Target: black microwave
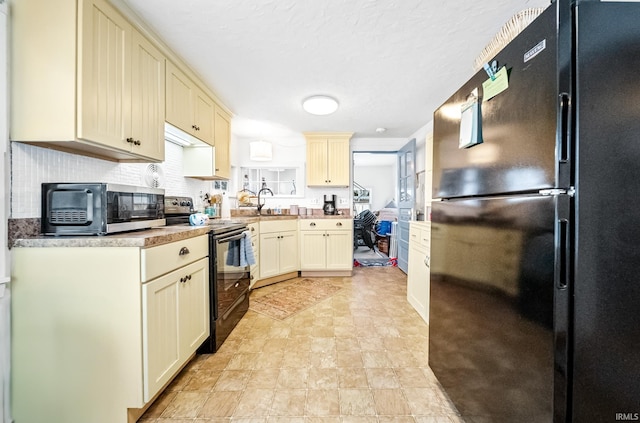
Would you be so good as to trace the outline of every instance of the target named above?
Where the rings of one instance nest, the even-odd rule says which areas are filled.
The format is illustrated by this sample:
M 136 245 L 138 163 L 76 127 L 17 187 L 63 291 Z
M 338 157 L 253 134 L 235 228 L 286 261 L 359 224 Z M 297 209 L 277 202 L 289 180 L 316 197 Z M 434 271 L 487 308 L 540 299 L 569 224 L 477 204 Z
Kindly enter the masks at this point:
M 104 235 L 112 233 L 150 228 L 165 225 L 164 206 L 164 189 L 104 183 L 43 183 L 41 195 L 41 232 L 46 235 Z

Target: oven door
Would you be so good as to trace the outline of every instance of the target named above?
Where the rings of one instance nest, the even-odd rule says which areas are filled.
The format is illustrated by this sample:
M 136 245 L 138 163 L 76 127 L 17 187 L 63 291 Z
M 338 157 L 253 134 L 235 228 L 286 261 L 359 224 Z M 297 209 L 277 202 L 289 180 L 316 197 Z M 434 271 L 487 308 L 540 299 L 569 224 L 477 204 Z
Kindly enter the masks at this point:
M 249 273 L 249 266 L 245 263 L 241 263 L 242 251 L 242 243 L 245 236 L 243 233 L 247 228 L 243 228 L 226 234 L 214 235 L 212 240 L 215 248 L 215 260 L 214 269 L 215 280 L 214 317 L 216 320 L 225 315 L 233 308 L 237 305 L 239 299 L 244 295 L 248 295 L 248 291 L 250 282 Z M 250 238 L 245 240 L 250 243 Z

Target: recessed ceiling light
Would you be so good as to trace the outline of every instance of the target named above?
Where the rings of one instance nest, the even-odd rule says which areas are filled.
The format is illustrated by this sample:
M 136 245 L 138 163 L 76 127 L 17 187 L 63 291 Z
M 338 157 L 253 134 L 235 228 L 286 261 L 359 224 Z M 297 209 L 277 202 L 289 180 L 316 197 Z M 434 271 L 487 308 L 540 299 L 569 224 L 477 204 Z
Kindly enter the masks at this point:
M 384 133 L 387 129 L 383 127 L 379 127 L 374 130 L 378 133 Z
M 334 98 L 327 96 L 320 95 L 316 95 L 308 98 L 303 101 L 302 105 L 303 109 L 309 113 L 316 115 L 327 115 L 333 113 L 337 110 L 338 106 L 338 102 Z

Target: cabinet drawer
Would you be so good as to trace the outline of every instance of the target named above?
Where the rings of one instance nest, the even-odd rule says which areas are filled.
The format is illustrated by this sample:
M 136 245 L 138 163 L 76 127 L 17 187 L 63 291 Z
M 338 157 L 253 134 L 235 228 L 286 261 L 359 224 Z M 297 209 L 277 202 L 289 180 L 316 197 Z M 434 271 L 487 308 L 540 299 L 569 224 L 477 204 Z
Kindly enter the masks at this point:
M 353 219 L 301 219 L 299 222 L 299 226 L 300 230 L 304 231 L 309 230 L 351 230 L 353 225 Z
M 260 234 L 269 233 L 289 231 L 297 231 L 297 219 L 287 219 L 285 220 L 276 220 L 260 221 L 259 230 Z
M 141 273 L 141 281 L 145 282 L 164 274 L 208 256 L 208 235 L 202 235 L 200 236 L 145 249 L 141 250 L 141 258 L 142 262 Z

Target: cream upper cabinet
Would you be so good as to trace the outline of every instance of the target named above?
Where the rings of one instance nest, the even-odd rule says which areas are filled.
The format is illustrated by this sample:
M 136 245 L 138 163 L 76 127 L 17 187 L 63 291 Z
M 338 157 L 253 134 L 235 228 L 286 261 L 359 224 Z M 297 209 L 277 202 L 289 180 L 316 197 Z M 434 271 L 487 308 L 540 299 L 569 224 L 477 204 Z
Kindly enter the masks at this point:
M 12 88 L 11 139 L 48 147 L 112 160 L 133 161 L 160 161 L 164 159 L 164 135 L 158 130 L 164 121 L 164 90 L 159 82 L 164 80 L 164 56 L 141 36 L 123 16 L 105 0 L 86 0 L 58 2 L 44 2 L 37 0 L 20 0 L 12 4 L 12 53 L 11 70 Z M 43 72 L 43 63 L 47 70 Z
M 214 145 L 214 110 L 215 106 L 213 100 L 176 66 L 172 62 L 166 61 L 166 120 L 171 124 L 212 146 Z
M 349 143 L 352 133 L 305 133 L 307 144 L 307 186 L 336 186 L 347 187 L 350 183 L 350 148 Z
M 215 110 L 215 176 L 216 176 L 222 179 L 229 179 L 231 174 L 230 155 L 231 127 L 231 117 L 222 109 L 216 105 Z
M 165 72 L 165 59 L 161 52 L 157 49 L 144 37 L 137 31 L 133 29 L 132 58 L 132 88 L 131 131 L 134 142 L 133 148 L 142 154 L 160 161 L 164 159 L 164 142 L 153 142 L 150 140 L 164 140 L 164 130 Z

